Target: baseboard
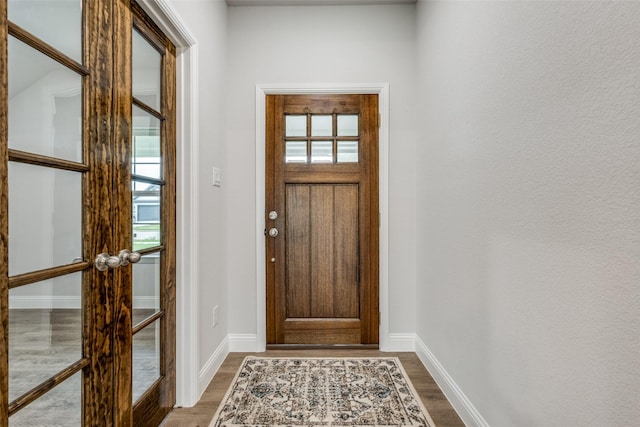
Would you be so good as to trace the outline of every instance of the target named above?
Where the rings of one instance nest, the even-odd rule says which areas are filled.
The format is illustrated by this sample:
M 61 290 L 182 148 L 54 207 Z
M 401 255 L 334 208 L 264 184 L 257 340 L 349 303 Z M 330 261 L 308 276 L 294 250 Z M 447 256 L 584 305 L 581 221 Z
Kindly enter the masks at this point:
M 9 296 L 9 308 L 14 309 L 81 309 L 81 296 L 76 296 Z M 134 307 L 141 309 L 156 309 L 158 302 L 157 297 L 134 297 Z
M 257 346 L 257 334 L 228 334 L 230 352 L 256 352 L 258 347 Z
M 199 401 L 202 395 L 210 383 L 216 373 L 224 361 L 229 352 L 229 341 L 226 336 L 199 372 L 198 383 L 198 392 L 197 401 Z
M 259 352 L 257 338 L 257 334 L 228 334 L 230 352 Z M 389 334 L 388 347 L 385 351 L 396 352 L 414 352 L 416 335 L 413 333 L 400 333 L 396 334 Z
M 466 426 L 489 427 L 489 425 L 472 403 L 463 392 L 419 336 L 416 336 L 415 343 L 416 353 L 424 365 L 430 373 Z
M 388 344 L 389 348 L 388 351 L 395 352 L 415 352 L 416 333 L 389 333 Z
M 81 296 L 48 296 L 44 297 L 40 296 L 14 296 L 9 296 L 9 305 L 10 309 L 77 309 L 81 309 Z

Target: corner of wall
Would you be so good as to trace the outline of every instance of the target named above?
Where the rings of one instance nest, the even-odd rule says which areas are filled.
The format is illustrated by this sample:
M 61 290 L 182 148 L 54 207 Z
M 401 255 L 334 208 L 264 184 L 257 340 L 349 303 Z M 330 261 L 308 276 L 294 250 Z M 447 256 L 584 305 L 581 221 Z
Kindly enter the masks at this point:
M 220 367 L 229 353 L 229 338 L 225 337 L 199 372 L 198 381 L 198 393 L 196 401 L 189 405 L 183 405 L 186 406 L 194 406 L 200 399 Z
M 466 426 L 489 427 L 489 425 L 479 412 L 431 351 L 420 337 L 416 335 L 415 344 L 415 349 L 416 353 L 423 364 L 429 372 L 465 424 Z

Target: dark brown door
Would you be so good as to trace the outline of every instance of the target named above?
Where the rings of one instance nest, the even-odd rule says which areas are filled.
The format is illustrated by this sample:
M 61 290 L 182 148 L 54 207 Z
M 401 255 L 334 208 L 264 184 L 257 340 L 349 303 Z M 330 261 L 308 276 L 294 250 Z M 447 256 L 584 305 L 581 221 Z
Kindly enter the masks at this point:
M 266 194 L 267 314 L 267 345 L 377 345 L 379 317 L 378 254 L 378 95 L 268 95 L 267 100 Z
M 1 1 L 0 6 L 0 103 L 0 334 L 0 426 L 42 425 L 53 426 L 99 425 L 104 426 L 157 425 L 174 403 L 175 315 L 175 145 L 174 126 L 175 50 L 135 4 L 127 0 L 86 0 L 47 2 Z

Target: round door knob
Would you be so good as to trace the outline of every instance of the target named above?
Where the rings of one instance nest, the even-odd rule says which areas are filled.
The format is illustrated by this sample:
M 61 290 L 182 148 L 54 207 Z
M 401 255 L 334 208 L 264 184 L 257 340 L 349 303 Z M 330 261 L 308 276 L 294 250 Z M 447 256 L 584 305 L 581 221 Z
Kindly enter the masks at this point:
M 269 230 L 269 234 L 271 237 L 275 237 L 278 236 L 279 233 L 277 229 L 276 228 L 272 228 L 270 229 Z
M 141 254 L 138 252 L 131 252 L 128 257 L 128 259 L 131 263 L 135 263 L 139 262 L 141 258 Z
M 115 256 L 111 256 L 106 253 L 100 253 L 96 258 L 94 264 L 96 268 L 100 271 L 105 271 L 110 268 L 116 268 L 121 265 L 121 261 L 119 257 Z
M 132 252 L 127 249 L 122 249 L 119 254 L 118 257 L 120 261 L 120 265 L 125 266 L 129 264 L 130 263 L 137 263 L 141 258 L 141 254 L 138 252 Z
M 270 211 L 268 215 L 269 219 L 274 220 L 278 218 L 278 215 L 276 211 Z

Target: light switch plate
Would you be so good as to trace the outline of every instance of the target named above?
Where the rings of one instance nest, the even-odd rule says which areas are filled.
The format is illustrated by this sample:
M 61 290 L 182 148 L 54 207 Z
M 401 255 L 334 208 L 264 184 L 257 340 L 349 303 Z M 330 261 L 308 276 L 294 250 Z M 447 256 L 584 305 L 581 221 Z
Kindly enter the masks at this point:
M 222 185 L 222 171 L 220 168 L 214 167 L 213 170 L 213 186 L 217 187 L 221 187 Z

